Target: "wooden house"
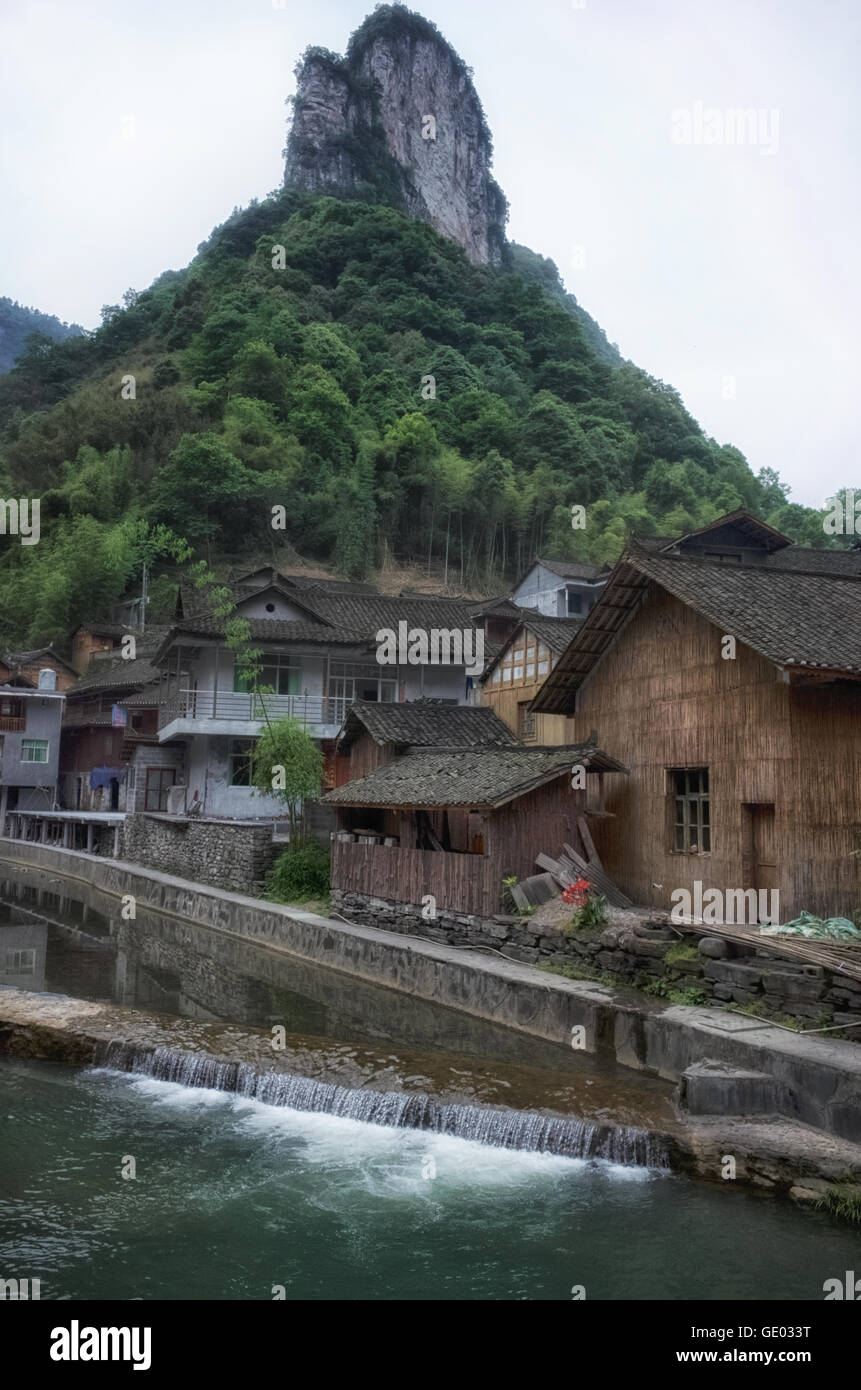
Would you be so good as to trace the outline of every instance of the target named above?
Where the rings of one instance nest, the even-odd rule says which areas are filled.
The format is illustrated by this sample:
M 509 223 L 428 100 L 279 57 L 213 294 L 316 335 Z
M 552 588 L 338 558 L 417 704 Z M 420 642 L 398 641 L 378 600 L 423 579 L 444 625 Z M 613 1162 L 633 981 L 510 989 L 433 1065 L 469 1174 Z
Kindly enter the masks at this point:
M 39 649 L 16 652 L 4 652 L 0 657 L 0 684 L 39 688 L 42 671 L 53 671 L 55 678 L 53 686 L 49 686 L 42 677 L 42 687 L 64 691 L 74 684 L 77 678 L 77 670 L 50 645 Z
M 565 743 L 568 737 L 565 716 L 533 713 L 532 702 L 581 624 L 581 619 L 546 617 L 537 612 L 523 620 L 489 663 L 480 681 L 482 704 L 492 709 L 522 741 L 544 745 Z
M 336 809 L 339 827 L 333 840 L 332 889 L 419 906 L 431 894 L 437 910 L 488 916 L 502 911 L 502 881 L 507 877 L 525 878 L 534 873 L 538 853 L 556 853 L 565 841 L 579 843 L 578 818 L 591 811 L 601 811 L 604 773 L 624 773 L 627 769 L 592 744 L 563 747 L 494 746 L 422 749 L 411 751 L 328 793 L 322 800 Z M 585 768 L 585 778 L 571 777 L 574 766 Z
M 679 540 L 631 540 L 610 576 L 605 589 L 535 699 L 535 713 L 565 716 L 570 739 L 589 728 L 630 767 L 631 776 L 611 789 L 608 805 L 616 817 L 599 824 L 594 835 L 604 867 L 634 900 L 669 907 L 674 889 L 694 893 L 694 883 L 726 891 L 779 890 L 782 922 L 806 909 L 817 914 L 851 915 L 861 904 L 861 550 L 804 549 L 741 510 Z
M 483 706 L 451 705 L 437 701 L 422 699 L 399 704 L 356 701 L 348 711 L 336 744 L 331 786 L 339 786 L 362 777 L 412 748 L 459 745 L 467 747 L 501 747 L 519 744 L 518 739 L 492 709 Z

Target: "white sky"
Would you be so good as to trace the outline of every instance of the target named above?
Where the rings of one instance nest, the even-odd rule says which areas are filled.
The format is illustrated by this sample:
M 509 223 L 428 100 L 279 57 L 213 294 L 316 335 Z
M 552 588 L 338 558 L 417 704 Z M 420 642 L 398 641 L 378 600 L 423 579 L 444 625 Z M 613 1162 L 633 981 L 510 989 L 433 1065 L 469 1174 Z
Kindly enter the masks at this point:
M 860 399 L 851 358 L 859 321 L 858 67 L 861 7 L 853 0 L 584 0 L 426 0 L 420 5 L 472 67 L 495 140 L 495 173 L 511 204 L 510 236 L 556 261 L 568 286 L 627 357 L 676 388 L 709 434 L 742 448 L 754 469 L 772 465 L 791 484 L 794 498 L 816 506 L 839 485 L 861 484 L 856 448 Z M 0 230 L 0 293 L 90 328 L 129 285 L 142 290 L 164 269 L 184 266 L 216 223 L 281 182 L 287 95 L 294 90 L 293 66 L 306 44 L 321 44 L 341 52 L 372 0 L 271 0 L 5 0 L 0 30 L 0 186 L 5 194 Z M 674 143 L 672 112 L 753 108 L 764 113 L 764 146 Z

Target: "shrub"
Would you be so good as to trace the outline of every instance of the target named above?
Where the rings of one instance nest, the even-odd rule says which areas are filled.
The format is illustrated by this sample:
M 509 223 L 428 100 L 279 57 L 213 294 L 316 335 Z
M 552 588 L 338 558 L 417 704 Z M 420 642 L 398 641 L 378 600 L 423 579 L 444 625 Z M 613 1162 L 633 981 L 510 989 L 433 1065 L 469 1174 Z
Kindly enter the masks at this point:
M 330 889 L 330 856 L 323 846 L 311 839 L 303 839 L 292 842 L 279 857 L 266 878 L 265 895 L 271 902 L 293 903 L 326 896 Z

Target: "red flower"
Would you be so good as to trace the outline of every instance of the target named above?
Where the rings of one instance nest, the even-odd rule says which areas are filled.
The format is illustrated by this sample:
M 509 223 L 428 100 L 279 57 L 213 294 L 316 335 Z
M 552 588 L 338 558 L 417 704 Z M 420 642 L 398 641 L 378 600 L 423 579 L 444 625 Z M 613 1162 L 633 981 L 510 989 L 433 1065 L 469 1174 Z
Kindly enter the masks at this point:
M 576 881 L 565 888 L 562 894 L 562 899 L 566 904 L 582 908 L 585 904 L 591 889 L 591 884 L 584 877 L 579 877 Z

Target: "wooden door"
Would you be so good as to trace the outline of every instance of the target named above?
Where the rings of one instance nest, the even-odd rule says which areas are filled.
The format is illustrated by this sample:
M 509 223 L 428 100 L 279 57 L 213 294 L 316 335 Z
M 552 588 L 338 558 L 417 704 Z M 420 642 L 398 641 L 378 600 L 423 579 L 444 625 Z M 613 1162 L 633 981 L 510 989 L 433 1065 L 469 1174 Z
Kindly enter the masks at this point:
M 757 892 L 758 898 L 766 907 L 771 904 L 771 893 L 779 888 L 779 872 L 775 824 L 775 806 L 769 802 L 744 805 L 743 862 L 744 889 L 754 888 Z M 764 890 L 769 897 L 760 899 L 759 895 Z M 764 920 L 758 912 L 758 919 Z M 776 898 L 774 904 L 776 911 Z
M 758 804 L 752 807 L 753 816 L 752 859 L 753 886 L 757 889 L 775 890 L 778 886 L 778 873 L 775 826 L 775 809 L 773 804 Z

